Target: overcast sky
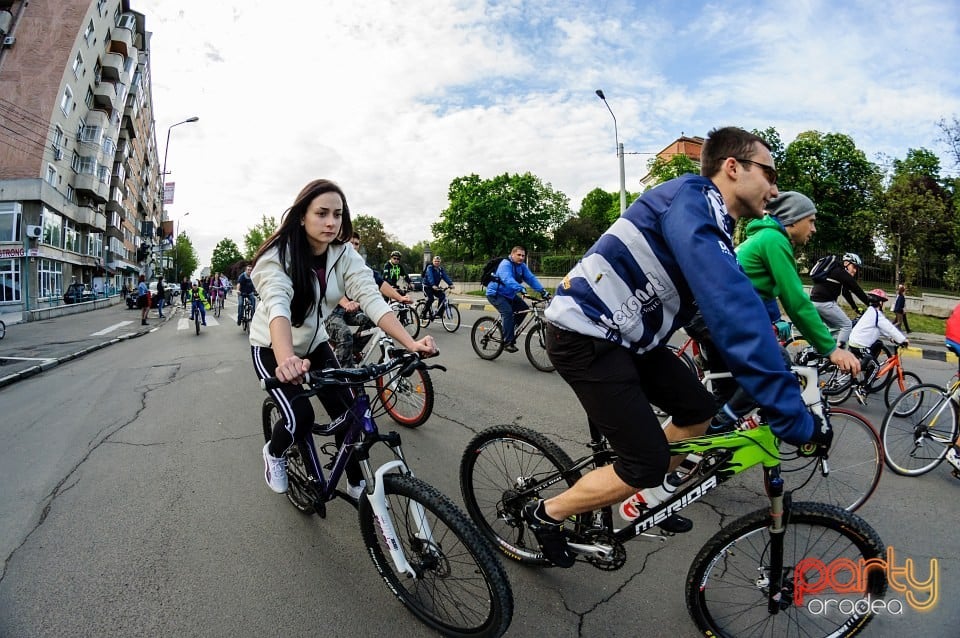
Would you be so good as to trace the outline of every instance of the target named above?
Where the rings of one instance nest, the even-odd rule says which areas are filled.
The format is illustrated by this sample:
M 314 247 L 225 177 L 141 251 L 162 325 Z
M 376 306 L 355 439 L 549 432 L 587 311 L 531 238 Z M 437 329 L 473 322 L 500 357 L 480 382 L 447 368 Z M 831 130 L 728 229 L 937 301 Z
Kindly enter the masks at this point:
M 776 127 L 786 144 L 805 130 L 847 133 L 873 162 L 882 154 L 902 159 L 909 148 L 928 148 L 942 157 L 945 173 L 956 174 L 935 123 L 960 113 L 960 14 L 955 0 L 894 0 L 700 3 L 680 0 L 486 1 L 418 0 L 230 0 L 184 3 L 161 0 L 131 0 L 132 8 L 145 14 L 151 38 L 153 98 L 158 148 L 162 158 L 169 125 L 197 115 L 200 121 L 171 129 L 168 164 L 177 197 L 167 212 L 189 234 L 206 265 L 217 242 L 229 236 L 242 248 L 243 234 L 265 214 L 279 218 L 304 184 L 317 177 L 334 178 L 344 189 L 353 213 L 379 217 L 386 231 L 408 245 L 430 238 L 430 226 L 447 206 L 447 190 L 452 179 L 475 172 L 482 178 L 529 171 L 568 196 L 574 212 L 592 188 L 620 189 L 613 120 L 594 90 L 604 90 L 626 150 L 627 190 L 637 191 L 649 157 L 682 134 L 705 136 L 713 126 Z

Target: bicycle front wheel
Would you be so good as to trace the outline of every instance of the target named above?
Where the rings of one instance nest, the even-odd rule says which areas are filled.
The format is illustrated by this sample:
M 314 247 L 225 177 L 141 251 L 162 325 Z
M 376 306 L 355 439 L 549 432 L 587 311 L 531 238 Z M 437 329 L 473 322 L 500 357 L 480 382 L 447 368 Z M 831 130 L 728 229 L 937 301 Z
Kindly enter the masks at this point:
M 826 504 L 797 502 L 784 515 L 786 527 L 782 544 L 783 552 L 780 574 L 772 574 L 771 556 L 770 511 L 763 509 L 744 516 L 716 533 L 699 552 L 688 573 L 686 583 L 686 603 L 693 620 L 706 635 L 727 637 L 742 636 L 854 636 L 872 620 L 870 605 L 864 610 L 856 603 L 868 595 L 872 601 L 884 598 L 886 590 L 886 573 L 879 569 L 871 569 L 865 579 L 865 591 L 845 593 L 824 590 L 824 594 L 804 597 L 802 587 L 805 582 L 810 590 L 826 577 L 821 567 L 841 564 L 862 565 L 862 561 L 883 557 L 886 548 L 877 533 L 858 516 Z M 770 613 L 771 583 L 780 580 L 778 613 Z M 843 602 L 825 607 L 821 597 Z
M 442 310 L 441 322 L 445 330 L 450 333 L 456 332 L 460 325 L 461 319 L 460 312 L 457 306 L 452 304 L 446 304 Z
M 921 384 L 906 391 L 897 398 L 884 417 L 880 432 L 887 466 L 896 473 L 905 476 L 918 476 L 930 471 L 942 461 L 950 447 L 956 441 L 958 433 L 957 406 L 944 389 L 933 384 Z
M 921 385 L 922 381 L 916 373 L 906 371 L 902 371 L 902 382 L 900 377 L 892 374 L 892 381 L 886 386 L 884 397 L 886 407 L 890 408 L 893 401 L 903 393 L 912 388 Z M 909 411 L 912 407 L 908 401 L 900 406 L 901 410 Z
M 531 364 L 538 370 L 544 372 L 553 372 L 555 368 L 547 353 L 545 327 L 543 323 L 535 323 L 533 327 L 528 331 L 525 343 L 525 349 L 527 357 Z
M 511 622 L 513 610 L 512 590 L 503 568 L 490 548 L 461 510 L 434 488 L 413 477 L 390 474 L 384 477 L 383 488 L 397 540 L 406 559 L 416 573 L 415 577 L 397 571 L 366 493 L 361 497 L 358 508 L 362 537 L 377 570 L 403 605 L 428 626 L 446 636 L 471 637 L 501 637 Z
M 882 376 L 875 377 L 867 387 L 868 394 L 879 392 L 883 388 L 890 385 L 893 379 L 893 369 Z M 892 350 L 886 344 L 882 344 L 879 352 L 876 357 L 876 364 L 879 369 L 893 354 Z
M 376 380 L 377 395 L 389 416 L 400 425 L 413 428 L 421 425 L 427 421 L 432 413 L 435 398 L 434 389 L 428 371 L 417 369 L 408 378 L 400 375 L 387 379 L 380 377 Z
M 789 488 L 797 499 L 827 503 L 849 511 L 855 511 L 871 497 L 880 480 L 883 464 L 883 454 L 881 441 L 874 427 L 863 416 L 849 410 L 834 407 L 829 413 L 834 436 L 827 458 L 795 456 L 781 458 L 781 467 Z
M 487 428 L 472 439 L 462 457 L 460 467 L 460 486 L 467 512 L 483 534 L 497 549 L 510 558 L 524 564 L 550 565 L 540 551 L 538 542 L 521 518 L 521 509 L 528 502 L 537 498 L 549 498 L 564 491 L 580 477 L 579 473 L 569 475 L 542 489 L 531 489 L 536 484 L 572 466 L 573 462 L 565 452 L 540 433 L 519 426 L 506 425 Z
M 4 339 L 6 329 L 4 321 L 0 321 L 0 339 Z
M 503 351 L 502 325 L 499 319 L 487 316 L 479 319 L 475 322 L 471 330 L 471 342 L 474 350 L 479 357 L 486 360 L 492 360 L 498 357 Z
M 195 315 L 195 327 L 196 335 L 200 335 L 200 331 L 201 321 L 200 316 L 198 311 Z

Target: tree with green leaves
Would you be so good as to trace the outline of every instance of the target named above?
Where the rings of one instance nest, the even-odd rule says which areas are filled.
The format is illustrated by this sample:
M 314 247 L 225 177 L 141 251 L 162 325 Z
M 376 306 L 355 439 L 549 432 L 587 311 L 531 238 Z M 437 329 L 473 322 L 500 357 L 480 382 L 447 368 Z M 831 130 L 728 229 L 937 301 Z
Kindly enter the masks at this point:
M 229 238 L 224 238 L 215 246 L 211 260 L 211 266 L 212 272 L 218 272 L 225 273 L 229 270 L 231 266 L 243 260 L 244 256 L 240 252 L 235 242 Z
M 774 127 L 769 127 L 763 130 L 754 129 L 751 132 L 765 141 L 770 147 L 770 152 L 776 167 L 782 166 L 785 158 L 785 148 L 779 133 Z
M 279 225 L 273 216 L 262 215 L 261 221 L 250 229 L 244 236 L 244 252 L 243 257 L 249 261 L 252 260 L 257 251 L 260 247 L 275 231 Z
M 668 159 L 657 156 L 650 159 L 647 164 L 648 174 L 655 180 L 648 185 L 646 190 L 649 190 L 655 186 L 680 176 L 689 173 L 699 174 L 699 168 L 698 164 L 684 153 L 676 153 Z
M 849 136 L 838 133 L 823 134 L 817 131 L 808 131 L 801 134 L 787 146 L 783 160 L 778 168 L 780 174 L 779 187 L 781 191 L 792 190 L 804 193 L 817 204 L 817 231 L 806 247 L 815 254 L 828 251 L 838 253 L 849 251 L 858 252 L 861 256 L 874 254 L 873 240 L 875 227 L 872 221 L 882 193 L 881 173 L 878 167 L 870 162 Z
M 381 221 L 375 217 L 363 214 L 359 214 L 352 218 L 353 229 L 360 235 L 362 248 L 366 251 L 368 265 L 376 269 L 382 268 L 387 256 L 396 243 L 386 232 Z
M 185 231 L 181 232 L 177 237 L 173 251 L 173 267 L 176 272 L 168 272 L 168 281 L 181 281 L 184 276 L 191 280 L 199 265 L 199 257 L 190 240 Z
M 438 243 L 449 256 L 471 260 L 484 259 L 496 254 L 507 254 L 514 245 L 522 245 L 531 251 L 541 250 L 550 244 L 555 231 L 565 220 L 572 216 L 568 197 L 529 172 L 522 174 L 505 174 L 485 180 L 474 174 L 453 179 L 448 190 L 448 206 L 441 214 L 440 220 L 431 226 Z
M 955 166 L 960 167 L 960 119 L 955 114 L 950 121 L 943 117 L 937 124 L 943 135 L 939 141 L 943 142 L 948 148 L 952 160 Z

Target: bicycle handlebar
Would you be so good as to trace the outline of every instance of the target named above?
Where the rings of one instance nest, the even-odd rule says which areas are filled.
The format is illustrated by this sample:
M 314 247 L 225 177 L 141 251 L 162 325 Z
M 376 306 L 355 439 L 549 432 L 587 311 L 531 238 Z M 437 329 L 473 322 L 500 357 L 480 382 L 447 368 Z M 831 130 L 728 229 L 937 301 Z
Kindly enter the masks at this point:
M 317 371 L 309 371 L 304 374 L 305 383 L 311 386 L 311 390 L 315 391 L 325 386 L 358 386 L 381 377 L 395 369 L 400 369 L 400 376 L 410 376 L 416 369 L 438 369 L 446 372 L 446 367 L 438 364 L 430 365 L 423 363 L 421 355 L 398 348 L 389 351 L 390 360 L 379 364 L 371 364 L 357 368 L 327 368 Z M 277 378 L 272 376 L 261 379 L 260 384 L 261 389 L 266 390 L 277 389 L 285 384 Z

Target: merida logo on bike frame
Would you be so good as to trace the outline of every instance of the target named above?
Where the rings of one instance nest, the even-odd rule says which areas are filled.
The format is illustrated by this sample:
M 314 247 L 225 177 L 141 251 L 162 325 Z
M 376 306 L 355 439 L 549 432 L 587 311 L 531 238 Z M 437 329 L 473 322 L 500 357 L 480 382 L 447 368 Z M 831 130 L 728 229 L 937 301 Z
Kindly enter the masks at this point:
M 696 486 L 687 492 L 681 495 L 680 499 L 666 507 L 661 511 L 638 522 L 635 527 L 635 532 L 639 534 L 656 525 L 663 522 L 668 517 L 680 511 L 690 504 L 698 500 L 709 491 L 718 486 L 717 476 L 710 476 L 700 484 Z

